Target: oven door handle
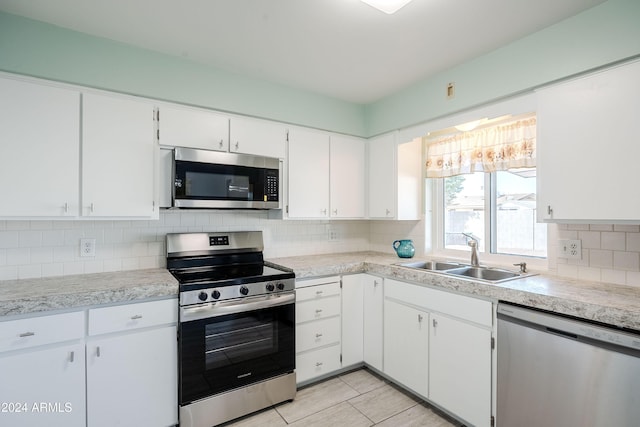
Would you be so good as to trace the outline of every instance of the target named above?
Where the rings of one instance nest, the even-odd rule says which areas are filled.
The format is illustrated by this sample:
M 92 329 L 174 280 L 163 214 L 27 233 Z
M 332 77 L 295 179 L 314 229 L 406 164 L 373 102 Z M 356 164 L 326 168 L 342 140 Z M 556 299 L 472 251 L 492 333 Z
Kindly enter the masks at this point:
M 180 322 L 182 323 L 206 318 L 210 318 L 239 313 L 255 310 L 280 306 L 295 303 L 295 292 L 290 293 L 280 294 L 276 296 L 272 295 L 268 295 L 245 300 L 230 302 L 215 303 L 192 307 L 180 307 Z

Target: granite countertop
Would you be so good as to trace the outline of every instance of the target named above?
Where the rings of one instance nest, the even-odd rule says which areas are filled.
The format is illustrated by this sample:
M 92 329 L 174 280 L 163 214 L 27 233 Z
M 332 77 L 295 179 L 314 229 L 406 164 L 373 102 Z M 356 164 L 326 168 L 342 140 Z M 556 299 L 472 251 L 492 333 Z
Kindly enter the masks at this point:
M 270 262 L 293 270 L 298 278 L 365 272 L 386 277 L 409 281 L 432 287 L 478 297 L 509 302 L 640 331 L 640 287 L 577 280 L 542 274 L 496 284 L 479 282 L 468 279 L 457 278 L 431 272 L 417 270 L 394 265 L 403 261 L 394 255 L 371 252 L 319 255 L 269 259 Z
M 139 270 L 32 279 L 27 279 L 0 281 L 0 316 L 16 315 L 104 304 L 124 302 L 156 297 L 178 296 L 178 281 L 165 269 L 147 269 Z
M 294 271 L 298 279 L 341 274 L 366 273 L 413 282 L 434 288 L 497 301 L 505 301 L 640 331 L 640 288 L 636 287 L 576 280 L 542 274 L 496 284 L 491 284 L 393 265 L 403 261 L 394 255 L 372 252 L 346 253 L 290 257 L 269 259 L 268 262 Z M 96 305 L 140 300 L 157 297 L 170 297 L 178 295 L 178 281 L 165 269 L 140 270 L 35 279 L 0 281 L 0 316 L 17 315 Z

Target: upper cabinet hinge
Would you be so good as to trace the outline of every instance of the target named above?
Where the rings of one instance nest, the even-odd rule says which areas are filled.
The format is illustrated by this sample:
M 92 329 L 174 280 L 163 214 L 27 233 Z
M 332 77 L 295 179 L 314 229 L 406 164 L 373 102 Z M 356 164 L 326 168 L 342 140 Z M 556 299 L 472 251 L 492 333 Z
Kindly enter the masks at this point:
M 159 143 L 160 137 L 159 131 L 160 132 L 158 128 L 157 133 L 157 140 Z
M 340 282 L 340 287 L 342 290 L 343 285 L 343 281 L 341 277 Z
M 286 212 L 288 215 L 289 211 L 289 207 L 290 206 L 286 205 Z
M 343 357 L 341 353 L 340 356 L 340 363 L 342 363 Z
M 495 339 L 493 336 L 491 339 L 491 349 L 495 349 Z
M 289 142 L 289 132 L 287 129 L 286 136 L 286 142 Z
M 490 422 L 490 426 L 493 426 L 491 427 L 495 426 L 495 417 L 493 416 L 491 416 Z

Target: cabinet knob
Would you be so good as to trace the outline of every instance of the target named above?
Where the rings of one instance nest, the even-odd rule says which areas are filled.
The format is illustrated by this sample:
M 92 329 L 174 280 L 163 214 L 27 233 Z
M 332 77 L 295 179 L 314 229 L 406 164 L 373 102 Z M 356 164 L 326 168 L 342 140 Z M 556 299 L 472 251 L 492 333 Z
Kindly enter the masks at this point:
M 239 148 L 239 141 L 236 141 L 235 145 L 235 149 L 238 150 Z
M 547 207 L 547 212 L 549 216 L 552 215 L 553 211 L 553 210 L 549 204 Z
M 33 336 L 36 334 L 33 332 L 25 332 L 18 335 L 20 336 L 18 337 L 23 338 Z
M 224 141 L 222 138 L 219 142 L 219 147 L 222 148 L 223 148 L 224 142 Z
M 65 202 L 63 206 L 64 212 L 67 213 L 68 213 L 69 209 L 69 205 L 68 202 Z
M 321 333 L 316 333 L 315 337 L 318 338 L 320 338 L 324 335 Z
M 132 320 L 138 320 L 142 318 L 144 316 L 140 315 L 135 315 L 130 318 Z
M 316 365 L 316 367 L 320 367 L 324 364 L 321 362 L 317 362 Z
M 72 351 L 71 351 L 69 355 L 69 362 L 72 363 L 74 362 L 74 353 L 76 352 Z
M 96 349 L 96 357 L 101 357 L 101 353 L 100 346 L 97 346 Z
M 374 283 L 374 287 L 377 287 L 379 283 L 378 282 L 377 280 L 374 280 L 373 285 Z
M 317 309 L 316 308 L 315 313 L 318 314 L 322 313 L 323 310 L 321 309 Z
M 418 314 L 418 321 L 421 323 L 423 319 L 423 316 L 420 314 Z
M 386 216 L 389 216 L 391 212 L 389 209 L 386 209 Z
M 321 213 L 324 215 L 328 214 L 327 213 L 327 209 L 326 208 L 322 210 L 321 209 Z
M 334 209 L 333 212 L 334 215 L 337 215 L 337 211 L 338 213 L 337 209 Z
M 434 328 L 437 327 L 437 320 L 435 319 L 433 319 L 432 322 Z

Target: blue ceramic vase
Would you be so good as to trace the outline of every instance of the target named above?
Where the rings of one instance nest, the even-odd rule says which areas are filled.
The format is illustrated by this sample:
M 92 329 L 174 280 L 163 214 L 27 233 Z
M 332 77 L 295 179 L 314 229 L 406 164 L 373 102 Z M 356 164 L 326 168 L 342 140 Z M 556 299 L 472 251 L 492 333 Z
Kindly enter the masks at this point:
M 393 242 L 393 246 L 399 258 L 412 258 L 415 253 L 415 249 L 412 240 L 404 239 L 406 240 L 397 240 Z

